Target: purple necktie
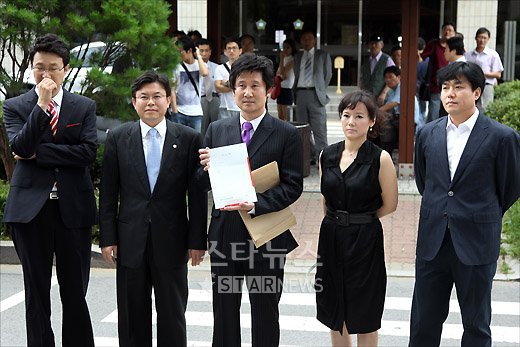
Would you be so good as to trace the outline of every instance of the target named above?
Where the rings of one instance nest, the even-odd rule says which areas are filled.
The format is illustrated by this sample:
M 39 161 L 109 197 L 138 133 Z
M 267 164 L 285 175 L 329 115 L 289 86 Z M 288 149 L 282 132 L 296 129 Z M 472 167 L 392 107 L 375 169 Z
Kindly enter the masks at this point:
M 249 145 L 251 138 L 251 131 L 253 128 L 251 123 L 249 122 L 244 122 L 242 125 L 242 133 L 241 138 L 242 136 L 242 141 L 248 145 Z

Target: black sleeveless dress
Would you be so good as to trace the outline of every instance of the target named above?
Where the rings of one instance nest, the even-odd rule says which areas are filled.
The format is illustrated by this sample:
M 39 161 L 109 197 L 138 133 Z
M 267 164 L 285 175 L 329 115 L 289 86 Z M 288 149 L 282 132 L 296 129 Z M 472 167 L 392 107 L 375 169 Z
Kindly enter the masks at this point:
M 367 224 L 351 224 L 347 226 L 339 225 L 336 220 L 326 216 L 321 223 L 318 248 L 318 264 L 315 283 L 317 306 L 317 319 L 332 330 L 341 331 L 344 321 L 350 334 L 367 333 L 378 330 L 381 326 L 387 282 L 384 255 L 383 229 L 378 218 Z M 381 189 L 378 178 L 379 174 L 381 149 L 370 141 L 365 141 L 360 148 L 354 161 L 344 172 L 340 171 L 339 165 L 344 146 L 344 140 L 325 148 L 321 157 L 321 190 L 329 209 L 347 211 L 353 214 L 374 212 L 382 206 Z

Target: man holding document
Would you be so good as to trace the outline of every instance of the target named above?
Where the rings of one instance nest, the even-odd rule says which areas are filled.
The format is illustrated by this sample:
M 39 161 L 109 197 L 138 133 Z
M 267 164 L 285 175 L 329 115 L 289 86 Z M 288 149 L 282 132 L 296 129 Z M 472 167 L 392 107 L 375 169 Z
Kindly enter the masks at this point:
M 244 281 L 248 287 L 252 319 L 252 346 L 278 346 L 280 337 L 278 304 L 282 293 L 285 258 L 286 254 L 296 248 L 297 244 L 290 231 L 286 230 L 257 249 L 253 243 L 239 211 L 255 219 L 284 210 L 298 199 L 303 189 L 303 150 L 296 127 L 270 116 L 266 111 L 265 106 L 269 88 L 273 85 L 274 73 L 272 63 L 268 58 L 245 53 L 232 65 L 230 80 L 236 103 L 240 109 L 240 116 L 220 120 L 210 124 L 204 141 L 206 148 L 199 150 L 201 165 L 200 178 L 207 189 L 221 190 L 226 181 L 221 175 L 213 176 L 210 184 L 210 156 L 214 155 L 217 165 L 217 156 L 232 155 L 233 162 L 243 154 L 243 146 L 220 148 L 245 143 L 250 167 L 252 171 L 274 162 L 278 165 L 279 183 L 260 193 L 258 189 L 255 197 L 248 201 L 233 202 L 218 209 L 214 206 L 208 235 L 213 285 L 213 303 L 214 319 L 213 346 L 241 346 L 240 319 L 241 287 Z M 251 182 L 241 181 L 234 184 L 233 191 L 237 191 L 237 186 L 243 187 L 246 192 L 251 189 Z M 241 171 L 247 164 L 247 157 L 235 164 Z M 214 152 L 215 148 L 224 152 Z

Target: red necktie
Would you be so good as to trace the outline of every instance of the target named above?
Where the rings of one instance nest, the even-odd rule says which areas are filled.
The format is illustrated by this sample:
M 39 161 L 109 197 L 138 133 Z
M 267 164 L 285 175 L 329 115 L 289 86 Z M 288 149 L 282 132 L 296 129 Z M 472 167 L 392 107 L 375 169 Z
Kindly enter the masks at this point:
M 51 130 L 54 137 L 56 134 L 58 119 L 58 114 L 54 104 L 53 100 L 51 100 L 48 105 L 48 111 L 51 115 L 52 117 L 50 122 Z

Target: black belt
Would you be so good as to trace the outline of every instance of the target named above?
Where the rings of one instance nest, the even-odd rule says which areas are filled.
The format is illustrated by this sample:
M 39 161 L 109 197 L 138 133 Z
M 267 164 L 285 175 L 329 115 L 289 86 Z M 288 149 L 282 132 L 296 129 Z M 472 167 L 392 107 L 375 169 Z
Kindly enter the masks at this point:
M 298 87 L 295 89 L 300 90 L 315 90 L 315 87 Z
M 327 207 L 327 211 L 326 216 L 332 219 L 342 226 L 348 226 L 351 224 L 367 224 L 372 223 L 376 216 L 375 212 L 365 213 L 360 213 L 352 214 L 347 211 L 337 210 L 333 210 Z
M 212 93 L 212 97 L 219 97 L 219 93 L 213 92 Z M 208 95 L 205 94 L 200 97 L 205 97 Z
M 491 83 L 486 83 L 484 84 L 493 86 L 493 84 Z

